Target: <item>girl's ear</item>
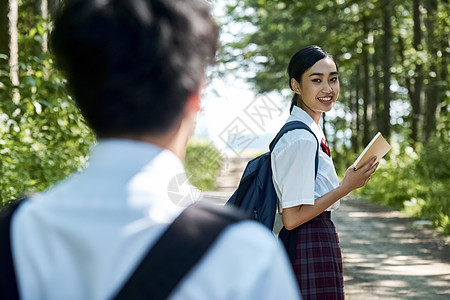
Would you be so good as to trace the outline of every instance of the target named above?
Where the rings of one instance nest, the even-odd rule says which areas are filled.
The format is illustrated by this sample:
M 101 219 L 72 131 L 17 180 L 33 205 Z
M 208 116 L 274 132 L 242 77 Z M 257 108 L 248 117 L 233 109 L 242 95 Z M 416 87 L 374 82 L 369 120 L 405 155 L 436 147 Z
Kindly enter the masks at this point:
M 295 78 L 291 78 L 291 86 L 294 92 L 297 94 L 301 95 L 301 89 L 299 84 Z

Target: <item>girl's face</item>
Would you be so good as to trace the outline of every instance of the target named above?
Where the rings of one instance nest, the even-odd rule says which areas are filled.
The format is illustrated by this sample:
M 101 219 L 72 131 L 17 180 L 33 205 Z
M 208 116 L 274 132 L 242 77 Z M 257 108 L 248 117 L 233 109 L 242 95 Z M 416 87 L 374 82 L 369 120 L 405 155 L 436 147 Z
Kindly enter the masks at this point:
M 299 106 L 309 114 L 317 124 L 318 123 L 323 112 L 327 112 L 331 110 L 339 95 L 339 83 L 336 65 L 332 58 L 327 57 L 318 61 L 302 75 L 300 84 L 293 82 L 294 90 L 301 98 Z

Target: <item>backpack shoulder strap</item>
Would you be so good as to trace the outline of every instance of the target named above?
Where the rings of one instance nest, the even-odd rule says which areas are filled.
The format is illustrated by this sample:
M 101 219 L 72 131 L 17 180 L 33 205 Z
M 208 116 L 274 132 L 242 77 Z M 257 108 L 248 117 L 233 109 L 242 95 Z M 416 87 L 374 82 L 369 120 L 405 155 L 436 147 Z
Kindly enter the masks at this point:
M 315 177 L 317 177 L 318 165 L 318 159 L 319 143 L 314 133 L 309 126 L 304 123 L 300 121 L 292 121 L 287 123 L 283 126 L 275 137 L 272 141 L 269 146 L 270 152 L 272 152 L 276 144 L 283 135 L 292 130 L 299 129 L 304 129 L 310 132 L 316 140 L 317 144 L 317 150 L 315 158 Z
M 13 202 L 12 204 L 3 208 L 0 212 L 0 245 L 2 245 L 0 248 L 0 299 L 19 299 L 19 295 L 17 283 L 15 270 L 13 262 L 11 243 L 11 220 L 14 213 L 22 202 L 23 203 L 25 199 L 21 199 Z
M 145 299 L 149 297 L 152 299 L 166 299 L 185 276 L 201 258 L 207 251 L 224 229 L 229 225 L 241 220 L 245 219 L 244 215 L 230 207 L 216 207 L 207 205 L 197 202 L 184 210 L 180 215 L 169 227 L 161 237 L 148 252 L 134 272 L 114 299 Z

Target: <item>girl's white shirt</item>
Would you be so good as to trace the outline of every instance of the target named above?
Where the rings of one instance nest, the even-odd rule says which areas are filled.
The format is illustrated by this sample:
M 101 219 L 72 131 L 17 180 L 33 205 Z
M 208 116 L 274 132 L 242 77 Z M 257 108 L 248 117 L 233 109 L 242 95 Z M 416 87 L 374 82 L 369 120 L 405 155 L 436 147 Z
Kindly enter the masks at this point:
M 314 205 L 316 199 L 336 188 L 339 184 L 339 180 L 333 162 L 332 157 L 330 157 L 319 148 L 318 154 L 319 156 L 317 177 L 314 180 L 315 170 L 315 157 L 318 145 L 316 140 L 309 131 L 299 129 L 290 131 L 282 136 L 274 148 L 271 155 L 272 178 L 277 195 L 280 200 L 282 208 L 288 208 L 300 205 Z M 305 111 L 295 105 L 293 110 L 286 122 L 297 121 L 302 121 L 311 128 L 320 143 L 325 136 L 321 128 Z M 340 200 L 338 200 L 325 211 L 332 211 L 338 208 L 340 204 Z

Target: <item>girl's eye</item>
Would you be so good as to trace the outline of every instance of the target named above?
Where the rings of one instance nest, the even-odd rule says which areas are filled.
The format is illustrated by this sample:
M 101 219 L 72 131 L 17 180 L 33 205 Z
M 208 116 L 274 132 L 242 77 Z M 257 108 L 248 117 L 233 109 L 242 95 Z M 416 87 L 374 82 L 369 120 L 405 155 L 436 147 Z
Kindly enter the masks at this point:
M 339 79 L 336 77 L 332 78 L 331 77 L 331 81 L 337 81 Z
M 314 79 L 311 81 L 316 82 L 321 82 L 321 80 L 319 79 Z

